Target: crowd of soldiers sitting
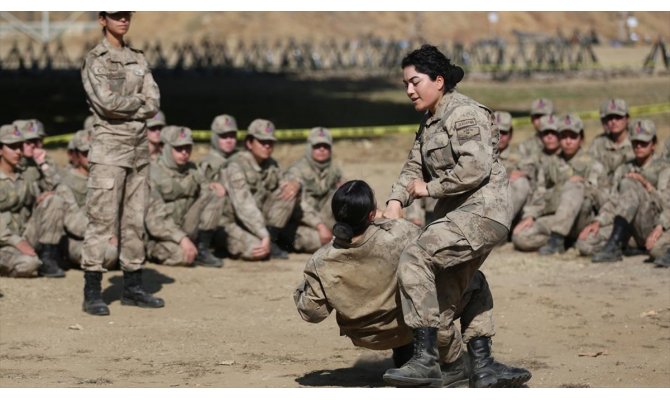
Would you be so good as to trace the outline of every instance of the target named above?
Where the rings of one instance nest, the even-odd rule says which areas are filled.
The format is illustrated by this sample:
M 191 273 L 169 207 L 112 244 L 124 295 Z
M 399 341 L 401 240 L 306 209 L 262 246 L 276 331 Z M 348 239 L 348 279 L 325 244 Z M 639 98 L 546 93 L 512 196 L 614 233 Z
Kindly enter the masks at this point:
M 284 171 L 271 156 L 277 139 L 273 122 L 259 118 L 249 124 L 242 151 L 237 146 L 238 127 L 234 117 L 226 114 L 215 117 L 211 125 L 211 151 L 197 164 L 191 160 L 193 145 L 192 131 L 187 127 L 167 125 L 163 112 L 147 121 L 147 137 L 152 161 L 150 169 L 150 196 L 147 202 L 145 245 L 148 260 L 157 264 L 221 267 L 225 257 L 256 261 L 288 257 L 288 252 L 312 253 L 332 239 L 333 216 L 330 203 L 335 190 L 344 182 L 341 170 L 332 161 L 333 137 L 327 128 L 317 127 L 310 130 L 304 156 Z M 512 149 L 512 117 L 508 112 L 496 111 L 493 116 L 500 132 L 498 148 L 510 180 L 514 218 L 510 239 L 515 249 L 548 255 L 562 253 L 571 245 L 594 262 L 616 262 L 626 255 L 649 253 L 656 265 L 670 267 L 670 140 L 666 140 L 664 151 L 657 151 L 656 127 L 650 119 L 629 120 L 627 103 L 621 99 L 608 99 L 599 107 L 603 132 L 594 139 L 589 149 L 583 149 L 584 125 L 578 114 L 555 115 L 550 99 L 537 99 L 531 105 L 531 120 L 537 134 Z M 74 134 L 68 146 L 69 166 L 60 169 L 43 148 L 44 126 L 37 119 L 21 120 L 0 127 L 0 274 L 15 277 L 64 277 L 64 268 L 80 264 L 83 239 L 88 222 L 86 207 L 87 187 L 105 182 L 89 182 L 87 157 L 91 138 L 92 117 Z M 406 218 L 420 226 L 432 223 L 434 199 L 422 198 L 406 210 Z M 115 269 L 118 257 L 118 237 L 112 237 L 105 250 L 105 269 Z

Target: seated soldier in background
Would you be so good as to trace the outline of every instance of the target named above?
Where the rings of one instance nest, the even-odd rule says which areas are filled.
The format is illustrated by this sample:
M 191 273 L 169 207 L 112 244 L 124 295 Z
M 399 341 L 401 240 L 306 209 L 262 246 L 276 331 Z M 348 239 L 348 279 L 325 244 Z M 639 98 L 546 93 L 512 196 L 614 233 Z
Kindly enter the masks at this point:
M 207 181 L 190 159 L 193 144 L 192 133 L 189 128 L 176 126 L 166 126 L 161 133 L 163 145 L 162 154 L 157 160 L 152 162 L 150 168 L 150 185 L 161 197 L 175 224 L 187 234 L 191 240 L 196 242 L 198 252 L 195 261 L 195 265 L 218 267 L 222 267 L 222 260 L 212 255 L 209 249 L 213 235 L 220 222 L 226 191 L 220 183 Z M 157 237 L 149 237 L 147 248 L 148 257 L 158 263 L 169 265 L 180 265 L 186 259 L 182 246 L 170 241 L 166 242 Z
M 147 130 L 146 128 L 149 150 L 149 156 L 152 161 L 156 160 L 161 154 L 162 148 L 161 135 L 161 131 L 166 125 L 166 120 L 165 116 L 163 112 L 159 111 L 156 115 L 151 118 L 147 120 Z
M 557 156 L 552 158 L 546 167 L 541 170 L 538 176 L 538 184 L 532 196 L 531 203 L 524 208 L 524 217 L 514 230 L 512 238 L 515 248 L 524 251 L 534 251 L 539 250 L 540 254 L 546 255 L 565 252 L 567 239 L 577 239 L 578 234 L 593 216 L 596 199 L 600 198 L 599 190 L 607 181 L 603 166 L 580 148 L 584 138 L 583 122 L 576 114 L 568 114 L 560 118 L 558 125 L 561 151 Z
M 230 209 L 224 210 L 227 220 L 225 228 L 226 236 L 226 248 L 229 255 L 247 260 L 263 260 L 269 257 L 287 259 L 289 254 L 278 245 L 281 232 L 285 227 L 299 200 L 300 184 L 297 180 L 286 179 L 278 163 L 271 157 L 276 141 L 274 124 L 270 121 L 256 118 L 248 127 L 245 142 L 245 150 L 236 153 L 230 160 L 223 177 L 230 201 Z
M 522 159 L 536 159 L 544 148 L 541 133 L 540 118 L 544 116 L 553 115 L 555 112 L 552 100 L 544 98 L 538 98 L 531 103 L 530 116 L 531 123 L 535 131 L 534 135 L 519 144 L 518 151 Z
M 498 127 L 499 133 L 498 149 L 500 153 L 499 157 L 502 161 L 510 182 L 510 190 L 512 197 L 512 206 L 513 212 L 512 229 L 520 217 L 521 211 L 523 207 L 527 202 L 532 192 L 530 180 L 526 174 L 517 172 L 519 168 L 519 164 L 521 157 L 519 153 L 511 149 L 510 145 L 513 135 L 512 117 L 510 113 L 502 111 L 496 111 L 494 114 L 494 121 Z M 544 148 L 544 142 L 542 147 Z
M 304 270 L 304 280 L 294 292 L 294 302 L 303 320 L 314 323 L 322 322 L 335 309 L 340 333 L 350 338 L 354 345 L 374 350 L 393 350 L 393 361 L 398 368 L 413 356 L 412 330 L 403 321 L 396 272 L 401 254 L 405 247 L 419 236 L 420 228 L 403 219 L 390 220 L 379 218 L 373 191 L 363 180 L 345 182 L 333 195 L 332 210 L 336 223 L 333 230 L 335 238 L 312 255 Z M 438 348 L 443 387 L 457 387 L 469 382 L 471 387 L 497 387 L 521 385 L 531 378 L 530 372 L 524 369 L 509 367 L 495 361 L 490 354 L 470 354 L 475 361 L 487 358 L 487 363 L 470 362 L 468 354 L 463 352 L 463 343 L 480 340 L 489 340 L 495 333 L 492 313 L 493 301 L 485 276 L 477 270 L 455 313 L 455 319 L 460 318 L 460 330 L 453 324 L 438 328 Z
M 602 164 L 605 168 L 610 187 L 616 184 L 613 180 L 615 170 L 621 165 L 634 159 L 633 149 L 629 137 L 628 125 L 629 119 L 627 103 L 622 99 L 613 99 L 604 100 L 600 108 L 601 121 L 606 131 L 594 138 L 588 150 L 589 154 Z
M 657 267 L 670 267 L 670 203 L 668 197 L 668 190 L 666 190 L 664 196 L 664 209 L 659 218 L 655 227 L 646 239 L 645 248 L 649 251 L 654 263 Z
M 663 209 L 663 201 L 661 193 L 667 191 L 670 178 L 670 164 L 661 159 L 654 158 L 654 154 L 657 141 L 655 125 L 650 119 L 633 120 L 631 127 L 632 131 L 630 137 L 635 155 L 634 159 L 619 166 L 613 176 L 615 184 L 610 190 L 606 201 L 590 224 L 585 227 L 580 233 L 577 247 L 582 255 L 592 255 L 592 262 L 611 262 L 621 260 L 624 249 L 632 235 L 637 249 L 644 249 L 647 239 L 654 229 Z
M 43 124 L 39 120 L 33 119 L 27 120 L 17 120 L 11 123 L 21 131 L 26 139 L 23 146 L 23 157 L 21 162 L 24 178 L 38 182 L 39 187 L 42 192 L 50 192 L 54 190 L 60 182 L 59 168 L 43 148 L 43 139 L 46 135 Z
M 226 114 L 222 114 L 214 118 L 211 125 L 210 149 L 208 153 L 199 163 L 199 169 L 206 179 L 213 182 L 221 182 L 221 172 L 227 165 L 230 159 L 237 151 L 237 135 L 238 129 L 236 121 L 234 117 Z
M 670 138 L 668 138 L 667 140 L 666 138 L 664 149 L 661 156 L 662 156 L 665 160 L 670 161 Z
M 333 217 L 330 203 L 333 195 L 342 182 L 342 173 L 340 168 L 332 164 L 332 151 L 333 139 L 328 129 L 321 127 L 315 127 L 310 131 L 305 150 L 305 155 L 294 163 L 287 171 L 286 175 L 288 179 L 295 179 L 301 183 L 302 191 L 299 206 L 295 208 L 286 230 L 293 251 L 312 253 L 332 239 L 332 228 L 335 222 Z

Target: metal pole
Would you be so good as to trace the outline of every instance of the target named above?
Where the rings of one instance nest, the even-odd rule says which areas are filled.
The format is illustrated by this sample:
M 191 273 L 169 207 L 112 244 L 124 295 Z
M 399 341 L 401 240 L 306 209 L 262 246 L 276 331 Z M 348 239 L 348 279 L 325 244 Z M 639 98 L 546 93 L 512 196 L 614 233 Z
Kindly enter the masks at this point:
M 42 41 L 46 43 L 50 41 L 49 22 L 49 11 L 43 11 L 42 14 Z

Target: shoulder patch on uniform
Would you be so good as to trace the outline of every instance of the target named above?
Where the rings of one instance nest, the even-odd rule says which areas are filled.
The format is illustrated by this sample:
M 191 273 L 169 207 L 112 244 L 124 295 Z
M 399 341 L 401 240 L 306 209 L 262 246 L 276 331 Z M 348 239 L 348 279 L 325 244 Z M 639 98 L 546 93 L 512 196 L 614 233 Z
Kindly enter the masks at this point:
M 476 123 L 475 119 L 471 118 L 470 119 L 460 120 L 461 121 L 456 121 L 454 125 L 456 130 L 458 131 L 466 128 L 472 126 L 476 125 Z
M 477 126 L 473 126 L 469 126 L 456 131 L 458 140 L 461 145 L 470 140 L 479 141 L 481 140 L 480 128 Z

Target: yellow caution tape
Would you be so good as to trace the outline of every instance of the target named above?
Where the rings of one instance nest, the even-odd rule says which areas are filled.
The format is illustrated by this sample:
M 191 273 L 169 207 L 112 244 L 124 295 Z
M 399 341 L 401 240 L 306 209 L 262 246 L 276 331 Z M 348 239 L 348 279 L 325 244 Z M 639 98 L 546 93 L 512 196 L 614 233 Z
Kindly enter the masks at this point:
M 410 125 L 373 126 L 361 127 L 350 127 L 328 128 L 334 138 L 339 139 L 372 137 L 377 137 L 389 134 L 413 134 L 417 131 L 418 124 Z M 653 104 L 629 107 L 629 113 L 631 117 L 640 117 L 661 114 L 670 113 L 670 103 L 661 103 L 657 104 Z M 310 129 L 280 129 L 275 132 L 276 137 L 280 140 L 286 141 L 306 139 L 309 135 Z M 73 135 L 73 133 L 45 137 L 44 143 L 49 145 L 62 144 L 67 144 Z M 205 130 L 196 130 L 192 131 L 194 140 L 199 141 L 208 141 L 211 135 L 211 131 Z M 577 114 L 584 120 L 599 120 L 600 116 L 598 111 L 585 111 Z M 512 119 L 513 127 L 520 127 L 529 125 L 531 120 L 527 117 L 517 117 Z M 238 139 L 242 140 L 246 135 L 246 131 L 238 131 Z

